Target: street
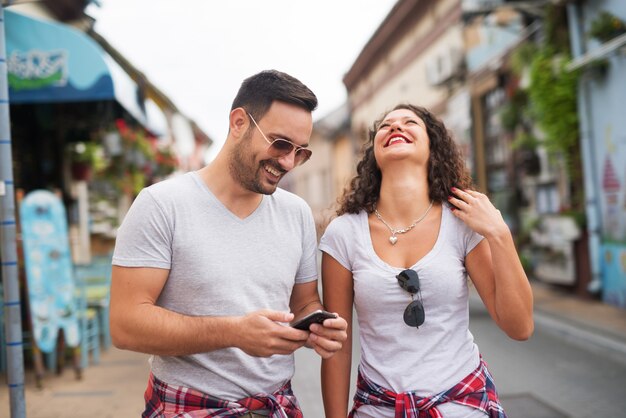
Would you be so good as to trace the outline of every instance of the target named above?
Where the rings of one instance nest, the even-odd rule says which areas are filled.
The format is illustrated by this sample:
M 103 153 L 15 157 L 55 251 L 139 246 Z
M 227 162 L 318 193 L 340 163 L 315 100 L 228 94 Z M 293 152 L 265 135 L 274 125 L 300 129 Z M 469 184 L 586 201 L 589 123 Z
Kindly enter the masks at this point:
M 510 339 L 496 327 L 483 307 L 473 302 L 471 309 L 471 330 L 495 380 L 498 391 L 509 418 L 594 418 L 601 417 L 614 418 L 626 416 L 626 363 L 609 357 L 603 353 L 580 347 L 543 326 L 537 325 L 533 337 L 527 342 L 518 342 Z M 319 358 L 310 350 L 299 350 L 297 354 L 297 370 L 293 382 L 294 390 L 300 399 L 305 418 L 324 418 L 320 391 Z M 352 383 L 354 381 L 356 361 L 353 368 Z M 355 351 L 358 347 L 358 339 L 355 343 Z
M 276 345 L 268 323 L 250 343 L 241 324 L 254 321 L 256 308 L 291 310 L 297 317 L 317 305 L 313 279 L 321 272 L 333 282 L 324 300 L 319 279 L 320 305 L 348 314 L 331 300 L 356 295 L 355 303 L 376 314 L 367 348 L 374 348 L 381 375 L 400 379 L 386 384 L 430 392 L 452 387 L 468 370 L 454 373 L 458 364 L 474 367 L 462 349 L 473 348 L 468 337 L 464 282 L 472 276 L 497 320 L 511 335 L 527 338 L 534 313 L 534 334 L 526 341 L 513 341 L 493 322 L 472 284 L 469 299 L 470 331 L 489 369 L 508 418 L 626 418 L 626 0 L 530 1 L 458 0 L 347 0 L 336 2 L 223 2 L 0 0 L 0 418 L 112 418 L 141 416 L 152 363 L 149 355 L 115 348 L 111 344 L 164 355 L 200 354 L 199 359 L 157 359 L 156 376 L 225 398 L 266 395 L 290 377 L 275 365 L 286 352 Z M 312 349 L 297 349 L 292 387 L 306 418 L 325 418 L 321 392 L 321 359 Z M 353 404 L 360 350 L 358 319 L 355 313 L 349 406 Z M 388 283 L 394 265 L 409 269 L 411 280 Z M 402 315 L 382 316 L 403 298 L 404 322 L 428 327 L 404 327 Z M 231 353 L 249 353 L 256 347 L 273 359 L 240 359 Z M 167 309 L 164 315 L 144 318 L 145 306 Z M 322 251 L 337 259 L 321 269 Z M 430 355 L 440 367 L 428 368 Z
M 471 299 L 471 329 L 496 382 L 500 396 L 510 418 L 572 418 L 623 417 L 626 407 L 626 356 L 616 356 L 588 343 L 583 349 L 579 339 L 563 336 L 537 309 L 535 314 L 536 328 L 533 337 L 527 342 L 517 342 L 509 339 L 497 328 L 480 303 Z M 111 348 L 102 354 L 101 364 L 88 366 L 83 381 L 75 381 L 71 368 L 66 368 L 62 376 L 48 374 L 44 379 L 44 390 L 37 390 L 34 386 L 32 368 L 27 370 L 26 396 L 27 416 L 31 418 L 135 417 L 140 415 L 149 368 L 146 355 Z M 301 349 L 296 352 L 296 374 L 292 382 L 306 418 L 324 418 L 320 387 L 320 358 L 310 349 Z M 0 417 L 9 417 L 8 390 L 4 384 L 0 389 Z M 354 382 L 357 362 L 355 358 L 352 381 Z M 356 335 L 354 350 L 358 350 L 358 335 Z
M 508 339 L 489 318 L 485 310 L 472 309 L 471 329 L 484 357 L 489 364 L 504 405 L 509 414 L 509 418 L 562 417 L 580 418 L 605 417 L 623 417 L 626 409 L 626 363 L 611 359 L 602 353 L 579 347 L 574 342 L 565 340 L 543 327 L 538 325 L 532 338 L 526 342 L 518 342 Z

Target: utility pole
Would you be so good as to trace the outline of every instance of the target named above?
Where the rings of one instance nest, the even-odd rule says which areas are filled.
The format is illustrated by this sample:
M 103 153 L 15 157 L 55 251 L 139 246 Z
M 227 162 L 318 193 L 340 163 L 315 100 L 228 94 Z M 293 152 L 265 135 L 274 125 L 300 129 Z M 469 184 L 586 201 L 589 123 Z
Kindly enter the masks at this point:
M 6 35 L 4 13 L 4 7 L 11 4 L 11 0 L 3 1 L 0 10 L 0 256 L 1 270 L 4 293 L 4 323 L 6 339 L 7 369 L 7 378 L 10 395 L 10 404 L 11 418 L 25 418 L 26 414 L 24 391 L 24 376 L 23 343 L 21 315 L 21 306 L 19 289 L 17 247 L 16 242 L 16 213 L 15 208 L 10 121 L 9 114 L 8 75 L 8 61 L 6 55 Z

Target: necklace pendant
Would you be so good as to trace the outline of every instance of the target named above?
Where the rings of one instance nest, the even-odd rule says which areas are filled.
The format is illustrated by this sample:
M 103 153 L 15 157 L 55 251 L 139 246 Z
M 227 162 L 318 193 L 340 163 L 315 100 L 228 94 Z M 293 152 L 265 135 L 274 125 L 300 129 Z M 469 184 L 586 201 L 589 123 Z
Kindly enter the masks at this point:
M 393 245 L 395 245 L 397 241 L 398 238 L 395 236 L 390 236 L 389 238 L 389 242 Z

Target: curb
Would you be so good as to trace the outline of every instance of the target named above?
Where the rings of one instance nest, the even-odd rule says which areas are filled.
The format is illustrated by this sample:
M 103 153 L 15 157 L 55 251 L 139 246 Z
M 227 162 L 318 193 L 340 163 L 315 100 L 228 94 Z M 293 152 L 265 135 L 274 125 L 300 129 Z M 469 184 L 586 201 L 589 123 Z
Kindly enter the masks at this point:
M 575 325 L 563 319 L 541 311 L 535 308 L 534 314 L 535 324 L 540 328 L 554 335 L 562 337 L 568 341 L 577 345 L 582 348 L 588 349 L 597 353 L 604 354 L 619 362 L 626 364 L 626 341 L 622 341 L 611 337 L 599 331 Z

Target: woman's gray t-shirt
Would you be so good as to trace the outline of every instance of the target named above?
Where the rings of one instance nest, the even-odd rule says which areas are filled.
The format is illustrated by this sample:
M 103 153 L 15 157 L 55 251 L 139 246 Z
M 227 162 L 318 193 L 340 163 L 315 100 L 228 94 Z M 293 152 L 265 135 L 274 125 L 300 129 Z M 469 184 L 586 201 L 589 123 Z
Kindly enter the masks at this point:
M 240 219 L 227 209 L 211 192 L 196 172 L 192 172 L 158 183 L 143 190 L 134 201 L 119 230 L 113 260 L 114 265 L 129 267 L 145 267 L 169 269 L 169 276 L 157 303 L 161 307 L 183 314 L 195 316 L 236 316 L 262 309 L 290 312 L 289 303 L 294 284 L 317 280 L 315 227 L 310 208 L 302 199 L 281 189 L 270 195 L 265 195 L 256 210 L 245 219 Z M 151 360 L 152 371 L 156 377 L 170 384 L 186 386 L 226 400 L 235 400 L 259 393 L 273 393 L 292 377 L 294 370 L 293 355 L 276 355 L 266 358 L 251 357 L 235 347 L 187 356 L 153 356 Z
M 479 365 L 479 353 L 469 329 L 468 294 L 468 282 L 464 262 L 466 256 L 483 238 L 454 216 L 447 206 L 443 204 L 439 234 L 433 248 L 412 267 L 419 275 L 426 321 L 419 329 L 408 327 L 403 320 L 403 312 L 411 300 L 410 294 L 399 286 L 396 277 L 404 268 L 390 265 L 380 258 L 374 250 L 371 239 L 367 213 L 345 214 L 333 220 L 326 229 L 319 246 L 320 250 L 327 253 L 352 273 L 355 305 L 358 321 L 361 348 L 360 369 L 373 382 L 397 392 L 416 391 L 419 396 L 429 396 L 451 388 Z M 446 404 L 438 407 L 445 417 L 458 417 L 483 416 L 481 412 L 462 405 Z M 393 409 L 364 406 L 356 414 L 360 417 L 394 417 Z

